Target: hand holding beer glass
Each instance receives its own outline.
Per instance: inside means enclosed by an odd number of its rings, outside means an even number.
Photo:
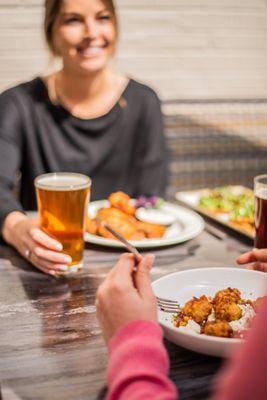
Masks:
[[[41,175],[35,179],[35,183],[39,215],[39,220],[40,228],[46,233],[61,243],[63,247],[62,252],[70,256],[72,260],[69,265],[69,269],[66,274],[76,272],[82,265],[84,246],[84,235],[87,210],[90,193],[91,182],[90,178],[82,174],[70,173],[65,173],[52,173]]]
[[[255,238],[254,247],[260,249],[267,248],[267,174],[263,175],[255,176],[254,181],[255,207],[255,223],[256,233]]]

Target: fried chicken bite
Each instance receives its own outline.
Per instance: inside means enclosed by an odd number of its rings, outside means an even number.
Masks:
[[[203,323],[208,317],[212,310],[212,306],[208,299],[205,295],[203,295],[199,298],[194,297],[193,299],[188,301],[184,306],[182,310],[182,313],[192,318],[195,322],[199,323]]]
[[[242,317],[242,311],[238,304],[237,304],[227,298],[226,299],[222,299],[216,303],[215,302],[214,308],[216,319],[228,321],[232,321],[237,320]]]
[[[132,216],[135,215],[136,209],[131,203],[130,205],[130,197],[125,193],[120,191],[112,193],[108,198],[109,203],[110,201],[111,206],[119,209],[127,214],[132,215]]]
[[[210,336],[224,337],[228,337],[228,338],[232,336],[233,331],[230,325],[227,321],[215,320],[217,321],[210,321],[206,322],[202,329],[202,333],[203,333]]]
[[[240,299],[241,299],[241,295],[240,291],[236,288],[233,289],[229,287],[226,289],[224,289],[217,292],[214,298],[213,303],[215,304],[221,300],[226,301],[228,300],[235,303],[239,303]]]

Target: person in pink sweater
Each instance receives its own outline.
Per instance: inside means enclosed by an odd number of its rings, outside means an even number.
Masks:
[[[157,321],[157,309],[156,300],[152,291],[150,279],[150,270],[153,264],[154,255],[147,255],[141,259],[137,266],[132,254],[123,254],[102,285],[98,289],[96,300],[97,315],[109,352],[109,359],[107,371],[107,379],[108,387],[107,400],[170,400],[179,399],[179,394],[174,385],[168,377],[169,361],[167,353],[163,344],[163,333]],[[215,400],[265,400],[267,396],[267,380],[265,376],[267,369],[267,348],[266,344],[267,330],[267,299],[256,317],[244,345],[233,356],[215,380],[213,398]],[[263,270],[267,272],[267,249],[259,250],[255,249],[243,255],[237,259],[238,264],[253,263],[250,268]]]

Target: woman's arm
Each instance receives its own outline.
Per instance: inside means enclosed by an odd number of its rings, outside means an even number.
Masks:
[[[20,167],[23,141],[21,132],[22,130],[21,121],[19,113],[13,98],[9,91],[7,91],[0,95],[0,232],[2,232],[4,221],[7,215],[12,212],[15,211],[23,212],[23,208],[19,202],[15,197],[13,193],[14,188],[17,178],[17,173]]]
[[[235,352],[233,359],[230,360],[225,368],[216,379],[215,386],[214,400],[254,400],[265,400],[267,397],[267,382],[266,378],[267,364],[267,348],[266,344],[267,332],[267,297],[265,300],[258,315],[256,316],[252,326],[248,334],[247,340],[239,351]]]
[[[26,216],[20,203],[16,198],[13,192],[17,178],[17,174],[21,166],[23,150],[23,131],[22,120],[18,105],[10,89],[0,95],[0,234],[6,242],[16,248],[18,252],[35,266],[44,272],[54,276],[66,271],[68,268],[66,264],[71,262],[70,256],[58,252],[62,250],[62,245],[39,229],[37,221]]]
[[[162,342],[163,336],[162,330],[158,324],[148,321],[134,321],[119,329],[109,343],[109,361],[107,373],[107,378],[109,390],[107,400],[123,399],[132,400],[148,399],[159,400],[172,400],[177,399],[177,394],[174,386],[168,378],[169,362],[168,356]]]
[[[165,139],[163,131],[163,122],[160,102],[156,94],[151,90],[144,103],[142,111],[143,113],[139,127],[137,149],[136,171],[137,183],[135,195],[154,195],[164,197],[167,183],[167,156]]]

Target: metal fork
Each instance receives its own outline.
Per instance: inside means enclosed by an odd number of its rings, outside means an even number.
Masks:
[[[169,313],[176,313],[182,310],[181,309],[181,308],[178,302],[178,301],[163,298],[156,296],[158,307],[163,311]]]

